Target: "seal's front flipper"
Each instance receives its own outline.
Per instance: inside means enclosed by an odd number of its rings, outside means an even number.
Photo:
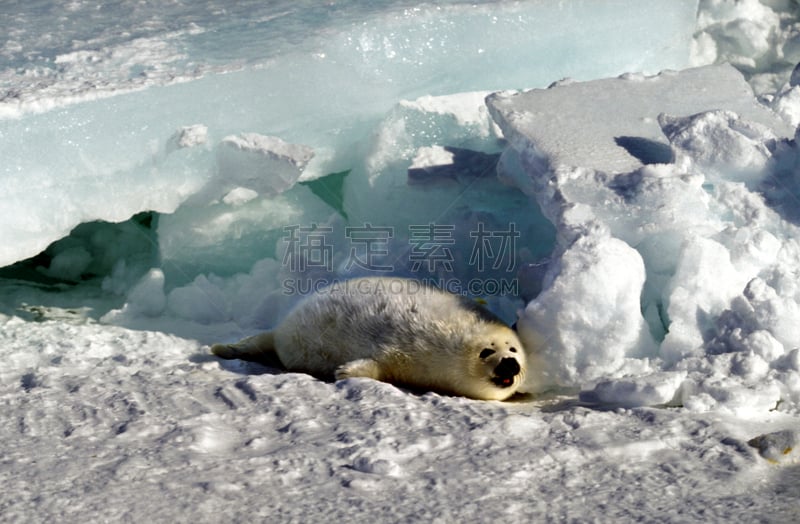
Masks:
[[[238,359],[254,361],[261,361],[270,360],[277,357],[275,353],[274,340],[273,332],[269,331],[261,334],[246,338],[234,344],[216,344],[211,347],[211,352],[218,357],[225,359]]]
[[[335,372],[335,376],[336,380],[340,380],[357,377],[363,377],[378,380],[382,380],[382,373],[378,362],[372,359],[360,359],[348,362],[338,367]]]

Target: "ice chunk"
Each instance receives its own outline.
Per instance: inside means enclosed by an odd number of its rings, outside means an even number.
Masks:
[[[177,317],[189,319],[204,324],[226,320],[230,317],[227,298],[218,282],[213,282],[203,275],[198,275],[190,285],[179,287],[170,292],[166,300],[169,312]]]
[[[423,115],[425,119],[419,119],[420,131],[427,126],[429,132],[436,128],[444,130],[455,127],[468,129],[476,135],[485,138],[491,136],[501,136],[500,130],[491,118],[483,101],[490,92],[482,91],[451,94],[447,96],[435,96],[427,95],[414,100],[401,100],[398,104],[397,110],[399,115]],[[450,126],[446,123],[451,120]],[[436,123],[435,127],[429,124]]]
[[[154,268],[149,271],[128,291],[125,303],[122,308],[110,311],[101,318],[101,322],[121,324],[139,319],[146,319],[145,322],[150,322],[155,318],[161,316],[165,309],[167,302],[164,288],[165,282],[165,276],[160,269]]]
[[[729,62],[741,68],[751,70],[764,67],[775,62],[775,53],[780,53],[780,49],[786,42],[777,39],[782,39],[774,30],[780,25],[780,17],[767,3],[756,0],[745,0],[734,2],[723,2],[715,0],[701,0],[698,13],[697,24],[698,33],[695,38],[694,54],[696,61],[710,61]]]
[[[695,37],[691,47],[691,64],[695,66],[726,62],[731,63],[746,75],[756,94],[767,100],[776,92],[784,89],[787,78],[800,59],[800,32],[797,23],[797,2],[781,0],[744,0],[738,1],[700,0]]]
[[[419,165],[445,165],[451,163],[441,159],[444,147],[458,147],[464,149],[480,150],[485,148],[496,149],[496,141],[503,136],[491,118],[484,102],[488,92],[468,92],[436,96],[427,95],[416,100],[400,100],[379,124],[365,161],[369,185],[374,187],[382,173],[396,163],[419,156]],[[433,162],[430,157],[435,150],[430,148],[438,148],[439,160]]]
[[[170,281],[182,282],[204,271],[212,271],[224,275],[248,270],[255,261],[274,254],[275,245],[283,227],[293,224],[324,221],[334,212],[304,187],[293,188],[314,153],[310,147],[284,142],[281,138],[251,133],[225,137],[217,148],[217,164],[205,185],[193,195],[175,212],[162,217],[158,225],[159,249]]]
[[[312,147],[296,144],[290,144],[277,137],[260,135],[256,133],[243,133],[236,136],[228,136],[222,140],[218,152],[219,184],[224,184],[222,194],[235,187],[244,187],[265,195],[274,195],[282,192],[292,186],[299,178],[303,170],[314,155]]]
[[[569,83],[543,90],[534,90],[522,93],[499,93],[487,97],[488,107],[518,156],[525,175],[515,175],[513,182],[525,191],[536,195],[543,212],[561,231],[563,241],[568,243],[578,236],[588,222],[601,217],[613,226],[614,234],[636,244],[649,227],[661,228],[665,219],[672,223],[684,221],[707,228],[712,223],[704,200],[703,177],[699,175],[687,186],[687,173],[678,167],[658,168],[657,164],[670,163],[673,156],[670,145],[661,130],[657,120],[659,114],[689,115],[720,108],[736,110],[740,117],[768,127],[778,136],[791,136],[792,130],[771,112],[757,103],[741,74],[727,64],[666,73],[651,78],[634,75],[582,83]],[[675,203],[685,202],[687,213],[675,213],[672,207],[652,206],[647,200],[663,201],[664,197]],[[677,198],[668,185],[686,194],[691,193],[691,198]],[[594,205],[599,199],[605,206]],[[691,201],[702,204],[687,205]]]
[[[414,170],[425,170],[425,168],[432,167],[450,165],[454,164],[454,152],[441,146],[433,146],[420,148],[415,156],[409,169],[409,173]]]
[[[798,233],[758,192],[772,184],[786,192],[785,201],[790,200],[793,183],[784,184],[772,174],[778,164],[788,182],[797,156],[790,126],[757,102],[742,75],[726,65],[666,73],[650,78],[634,75],[586,83],[564,82],[549,89],[489,96],[486,102],[514,151],[503,152],[502,177],[534,197],[558,229],[559,246],[541,292],[523,311],[517,325],[527,347],[538,359],[544,376],[531,379],[579,387],[593,381],[606,384],[590,394],[625,405],[638,405],[647,381],[637,381],[653,373],[687,371],[678,402],[697,411],[722,406],[742,414],[768,410],[782,397],[796,399],[794,372],[785,365],[787,349],[796,344],[797,285],[792,284],[800,252],[793,237]],[[600,232],[627,247],[635,256],[611,256],[602,250],[589,248]],[[768,274],[768,286],[748,285],[750,281]],[[642,326],[656,340],[648,350],[647,336],[639,335]],[[591,284],[581,279],[591,274]],[[777,207],[786,217],[795,216]]]
[[[446,182],[448,180],[467,180],[471,182],[482,177],[494,178],[496,174],[496,167],[498,162],[499,154],[488,154],[461,148],[453,147],[432,146],[420,148],[417,153],[407,171],[409,184],[425,184]]]
[[[164,293],[164,286],[165,280],[163,272],[159,269],[152,269],[132,288],[128,295],[128,299],[122,312],[138,315],[142,315],[153,317],[160,315],[163,311],[166,305],[166,297]]]
[[[696,68],[677,72],[663,72],[656,76],[627,75],[617,78],[567,84],[544,90],[538,89],[520,93],[496,93],[487,98],[488,107],[504,134],[523,155],[527,164],[540,172],[579,167],[610,174],[630,172],[652,161],[670,162],[661,152],[668,145],[656,120],[660,113],[682,116],[723,108],[737,113],[740,117],[766,126],[782,137],[793,136],[792,129],[755,101],[750,88],[741,74],[729,64]]]
[[[237,187],[232,190],[222,198],[223,203],[234,206],[240,206],[258,197],[259,195],[256,191],[247,188]]]
[[[688,172],[694,169],[707,175],[720,175],[727,180],[749,182],[754,188],[766,173],[765,168],[772,155],[770,145],[774,150],[776,138],[771,129],[758,123],[746,121],[731,111],[710,111],[686,117],[673,117],[663,113],[657,118],[662,130],[669,141],[675,153],[675,163],[682,170]]]
[[[0,148],[6,161],[0,171],[0,196],[5,227],[0,232],[0,267],[38,254],[54,241],[64,237],[80,223],[101,220],[108,222],[124,222],[141,211],[172,212],[190,195],[198,191],[207,181],[212,153],[195,135],[192,141],[187,133],[181,138],[174,133],[176,127],[140,122],[145,128],[160,127],[148,139],[138,142],[130,136],[139,132],[125,129],[125,117],[85,132],[84,127],[109,111],[107,107],[75,107],[72,115],[39,115],[26,120],[27,130],[18,135],[9,131],[10,122],[0,122]],[[185,147],[177,147],[182,139]],[[32,140],[37,146],[25,141]]]
[[[777,291],[759,278],[755,278],[747,284],[743,294],[751,306],[758,326],[768,330],[784,347],[792,348],[800,346],[800,305],[791,298],[778,295]]]
[[[771,108],[785,120],[789,125],[797,127],[800,123],[800,85],[795,85],[779,91],[771,102]],[[800,77],[800,73],[796,76]]]
[[[713,320],[728,307],[732,299],[740,294],[747,282],[747,277],[738,272],[731,263],[729,251],[718,242],[705,238],[693,238],[685,241],[680,253],[675,273],[665,292],[664,302],[666,306],[669,325],[669,331],[661,347],[661,355],[671,363],[698,351],[703,347],[703,335],[711,327]]]
[[[514,253],[507,252],[515,261],[536,262],[549,253],[554,245],[553,228],[525,194],[499,183],[496,168],[498,162],[500,141],[483,102],[485,93],[461,93],[436,97],[427,96],[415,101],[401,101],[379,125],[370,149],[363,162],[357,163],[344,182],[344,208],[350,223],[356,226],[366,224],[392,228],[394,243],[400,247],[391,259],[396,262],[394,269],[401,272],[415,267],[408,254],[409,246],[414,250],[413,229],[434,226],[440,238],[453,239],[452,247],[446,246],[454,256],[453,260],[462,260],[448,277],[488,279],[499,276],[483,268],[469,267],[474,254],[477,231],[482,227],[491,234],[518,231],[520,240],[515,240]],[[513,273],[501,277],[517,278]]]
[[[176,149],[192,147],[204,145],[208,142],[208,129],[205,125],[197,124],[198,125],[184,126],[171,137],[171,145]]]
[[[284,228],[294,226],[309,226],[315,223],[325,223],[335,211],[326,204],[304,185],[298,185],[275,196],[258,197],[241,190],[235,190],[227,194],[223,200],[207,206],[183,206],[174,213],[160,216],[157,228],[158,242],[163,268],[171,282],[183,282],[205,272],[213,272],[219,275],[230,275],[240,272],[247,272],[257,260],[276,255],[276,244],[287,234]]]

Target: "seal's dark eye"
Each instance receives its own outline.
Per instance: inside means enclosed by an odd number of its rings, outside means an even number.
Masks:
[[[485,359],[495,353],[495,350],[488,348],[484,348],[479,355],[480,359]]]

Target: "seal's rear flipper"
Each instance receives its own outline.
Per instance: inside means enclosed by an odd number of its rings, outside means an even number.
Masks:
[[[273,332],[269,331],[261,334],[246,338],[234,344],[216,344],[211,347],[211,352],[218,357],[225,359],[238,359],[254,361],[261,361],[270,360],[277,357],[274,346],[274,337]]]
[[[378,363],[372,359],[367,358],[350,361],[340,366],[335,370],[335,380],[342,380],[357,377],[371,378],[377,380],[383,380],[383,374]]]

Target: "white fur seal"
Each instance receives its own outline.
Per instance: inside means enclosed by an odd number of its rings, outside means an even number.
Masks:
[[[400,385],[487,400],[504,400],[514,394],[524,379],[526,368],[526,359],[521,342],[511,328],[470,299],[429,287],[417,281],[393,277],[368,277],[341,282],[323,289],[301,301],[275,329],[229,345],[217,344],[210,348],[215,355],[228,359],[262,360],[274,353],[287,370],[305,372],[324,378],[366,377]]]

